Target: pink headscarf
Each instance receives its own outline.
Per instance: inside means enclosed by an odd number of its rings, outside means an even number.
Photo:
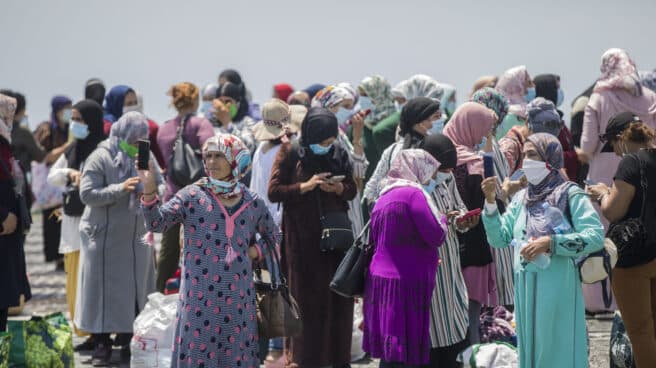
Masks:
[[[15,111],[16,110],[17,102],[14,98],[4,95],[0,94],[0,136],[4,137],[11,144],[11,133]]]
[[[604,90],[617,89],[624,89],[636,96],[642,95],[642,93],[639,76],[635,64],[626,51],[618,48],[611,48],[602,55],[602,62],[600,70],[602,74],[595,84],[594,92],[599,92]]]
[[[496,89],[504,95],[510,101],[509,113],[513,114],[525,119],[527,115],[526,110],[526,102],[524,99],[524,94],[526,82],[531,79],[525,66],[521,65],[522,66],[517,66],[505,71],[496,84]]]
[[[400,151],[392,162],[387,176],[382,180],[380,184],[382,188],[381,195],[385,194],[395,188],[402,187],[413,187],[422,191],[433,214],[437,222],[441,225],[446,232],[446,221],[445,217],[438,209],[430,194],[423,189],[422,184],[427,183],[435,175],[441,164],[431,155],[426,151],[422,149],[406,149]]]
[[[492,130],[497,121],[497,117],[494,111],[481,104],[473,102],[467,102],[459,107],[449,121],[443,131],[444,135],[451,139],[456,147],[458,157],[457,166],[467,164],[468,172],[475,175],[484,175],[483,164],[481,155],[476,151],[475,146],[481,142],[483,138],[489,134]]]

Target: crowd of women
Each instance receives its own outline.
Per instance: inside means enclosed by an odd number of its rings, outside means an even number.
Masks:
[[[603,249],[608,225],[639,218],[645,228],[656,224],[654,191],[646,189],[656,184],[656,73],[639,73],[626,51],[612,48],[602,55],[601,75],[589,89],[573,100],[569,128],[559,107],[565,100],[559,75],[545,74],[532,77],[524,65],[476,81],[467,101],[457,105],[455,88],[425,75],[415,75],[393,87],[382,75],[366,76],[356,87],[348,83],[316,84],[299,91],[284,83],[274,86],[272,99],[260,107],[254,103],[241,75],[228,69],[202,90],[190,82],[177,83],[168,90],[177,115],[160,126],[145,115],[142,96],[132,86],[118,85],[107,91],[99,78],[87,81],[84,99],[74,104],[65,95],[52,98],[52,116],[32,133],[26,123],[26,97],[12,90],[0,90],[0,276],[0,330],[6,329],[7,309],[30,297],[23,246],[30,222],[25,209],[43,196],[32,194],[40,164],[47,169],[43,187],[56,187],[61,200],[41,204],[45,258],[65,269],[67,301],[75,332],[88,338],[75,350],[93,350],[92,365],[108,365],[115,345],[127,359],[133,323],[151,292],[162,291],[178,275],[180,282],[172,367],[258,367],[264,360],[270,367],[349,367],[355,302],[328,289],[345,252],[321,249],[328,214],[348,218],[353,234],[368,234],[371,255],[364,278],[362,348],[383,367],[458,367],[457,354],[482,341],[480,321],[485,308],[501,306],[515,313],[520,367],[588,367],[588,352],[585,314],[594,304],[583,291],[575,260]],[[612,276],[612,289],[632,343],[637,367],[656,367],[656,237],[647,233],[646,245],[621,252]],[[284,276],[300,310],[304,329],[298,335],[267,341],[259,338],[253,272],[266,267],[274,277]],[[184,177],[176,163],[182,152],[198,152],[203,167],[200,177]],[[139,165],[139,141],[150,141],[150,162]],[[154,247],[153,233],[163,233],[159,247]]]

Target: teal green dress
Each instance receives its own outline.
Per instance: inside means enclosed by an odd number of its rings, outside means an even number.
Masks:
[[[568,234],[552,235],[551,254],[551,262],[547,269],[541,270],[530,263],[524,266],[520,263],[518,249],[514,254],[515,305],[520,361],[520,368],[570,367],[575,368],[588,367],[588,352],[585,316],[585,305],[582,293],[580,277],[575,262],[578,257],[603,249],[603,227],[597,214],[586,194],[579,187],[571,187],[568,192],[570,210],[574,231]],[[486,209],[482,218],[490,245],[497,248],[507,247],[513,239],[526,240],[525,229],[527,212],[524,203],[525,190],[516,195],[504,215],[500,216],[498,210],[491,213]]]

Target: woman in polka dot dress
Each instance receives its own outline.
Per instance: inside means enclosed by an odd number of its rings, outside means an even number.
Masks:
[[[259,367],[257,321],[251,259],[270,262],[272,256],[277,256],[277,243],[275,224],[263,201],[240,184],[239,180],[247,171],[250,165],[250,154],[247,148],[236,136],[220,134],[207,140],[203,147],[203,154],[207,177],[180,190],[168,203],[161,205],[156,195],[152,171],[139,171],[140,177],[145,186],[142,206],[148,230],[161,232],[179,222],[184,226],[183,265],[172,361],[172,367]]]

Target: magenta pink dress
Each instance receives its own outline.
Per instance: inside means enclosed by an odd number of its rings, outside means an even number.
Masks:
[[[375,358],[379,358],[385,361],[416,365],[428,363],[431,344],[429,335],[430,307],[432,291],[435,286],[435,276],[438,264],[438,248],[444,241],[446,234],[431,211],[424,195],[420,189],[409,187],[402,187],[391,190],[380,197],[372,213],[370,239],[376,249],[365,281],[364,304],[364,335],[363,348]]]

